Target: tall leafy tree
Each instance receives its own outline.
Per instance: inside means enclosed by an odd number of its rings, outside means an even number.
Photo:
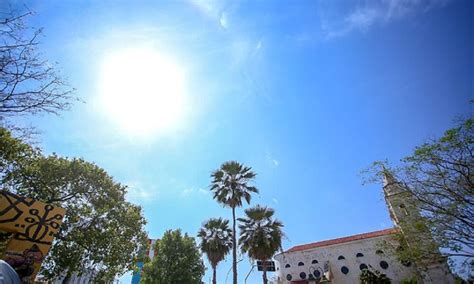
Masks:
[[[59,206],[66,209],[66,214],[59,232],[43,264],[41,273],[48,278],[52,279],[65,277],[64,282],[73,274],[94,271],[96,276],[96,282],[111,280],[116,276],[132,269],[133,259],[137,256],[139,249],[146,241],[146,234],[144,230],[145,221],[140,207],[125,201],[126,186],[116,182],[102,169],[96,165],[80,159],[72,159],[60,157],[56,155],[44,156],[39,149],[35,149],[20,140],[12,137],[8,130],[0,128],[0,189],[26,196]]]
[[[232,249],[233,265],[233,284],[237,284],[238,280],[237,269],[237,257],[236,224],[236,218],[235,209],[242,206],[243,200],[250,204],[252,194],[258,193],[258,189],[250,184],[255,179],[256,175],[252,170],[251,167],[247,167],[235,161],[228,161],[221,165],[219,169],[212,173],[212,182],[211,189],[214,198],[219,203],[232,209],[232,219],[233,223],[232,232],[232,241],[233,245]]]
[[[263,261],[263,283],[267,284],[266,266],[266,262],[272,258],[276,252],[280,250],[283,236],[282,226],[283,227],[282,222],[273,218],[274,212],[273,208],[263,207],[259,205],[245,210],[246,217],[238,219],[239,223],[240,235],[239,242],[242,252],[247,253],[251,259]]]
[[[175,230],[169,230],[165,232],[163,237],[155,243],[155,249],[156,255],[151,262],[145,264],[142,277],[142,283],[149,284],[179,284],[183,283],[192,284],[201,284],[205,269],[198,246],[196,244],[194,239],[186,234],[182,234],[180,229]]]
[[[404,159],[395,167],[389,167],[386,162],[375,162],[372,168],[373,173],[368,175],[368,181],[377,181],[389,168],[400,184],[414,197],[416,206],[423,218],[422,229],[427,229],[437,244],[442,248],[441,253],[452,260],[457,259],[456,264],[462,263],[470,267],[474,258],[474,117],[470,117],[459,120],[456,127],[448,130],[439,138],[430,140],[416,148],[412,154]],[[396,250],[400,258],[416,260],[431,257],[428,250],[411,245],[410,249]]]
[[[216,276],[216,269],[219,262],[225,259],[225,257],[230,251],[232,247],[232,231],[229,227],[229,221],[221,218],[212,218],[205,222],[199,231],[198,236],[201,240],[200,248],[202,252],[206,254],[209,261],[213,270],[213,278],[212,283],[215,284],[217,283]]]

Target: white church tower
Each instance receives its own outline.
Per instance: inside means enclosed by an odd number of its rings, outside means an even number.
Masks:
[[[447,259],[440,254],[438,246],[433,239],[420,214],[415,197],[399,182],[398,182],[388,170],[383,169],[384,179],[384,187],[383,185],[384,194],[391,218],[400,231],[406,242],[407,248],[413,250],[418,257],[414,261],[420,274],[423,283],[427,284],[448,283],[454,283],[454,279],[447,264]]]

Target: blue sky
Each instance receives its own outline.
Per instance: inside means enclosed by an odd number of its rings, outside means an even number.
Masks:
[[[412,152],[414,147],[451,127],[456,116],[473,112],[468,102],[473,97],[473,3],[469,1],[428,0],[378,1],[182,1],[12,1],[11,5],[21,8],[25,4],[37,14],[28,24],[44,28],[41,50],[45,57],[56,63],[83,102],[59,116],[24,117],[19,122],[36,126],[41,132],[39,140],[46,153],[82,157],[103,167],[118,181],[130,186],[128,199],[142,206],[148,221],[147,230],[151,238],[159,238],[165,230],[179,228],[194,236],[204,220],[217,216],[231,217],[230,211],[215,203],[208,191],[210,173],[224,161],[237,160],[253,168],[258,174],[256,184],[261,192],[251,203],[272,206],[285,225],[284,249],[299,244],[392,227],[382,196],[380,185],[362,186],[359,172],[375,160],[388,159],[395,162]],[[141,65],[128,72],[143,72],[146,82],[138,82],[136,86],[153,86],[139,95],[133,92],[118,98],[130,111],[121,111],[113,101],[101,102],[104,82],[103,65],[109,55],[129,49],[151,51],[172,63],[179,71],[182,86],[179,113],[165,129],[157,126],[137,132],[129,128],[162,119],[167,107],[155,111],[152,96],[173,97],[163,87],[169,75],[157,66]],[[231,264],[230,258],[218,268],[218,279],[224,280]],[[246,258],[239,266],[241,283],[251,267]],[[259,283],[262,275],[254,272],[247,283]],[[114,87],[121,88],[124,81],[117,79]],[[128,283],[130,278],[125,276],[122,283]],[[211,276],[209,269],[205,281]]]

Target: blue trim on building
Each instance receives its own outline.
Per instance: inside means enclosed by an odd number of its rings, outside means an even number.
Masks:
[[[144,264],[143,262],[137,262],[138,271],[136,271],[134,272],[132,277],[131,284],[139,284],[141,279],[141,272],[143,268]]]

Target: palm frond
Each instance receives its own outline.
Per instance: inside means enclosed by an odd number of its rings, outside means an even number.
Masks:
[[[230,251],[232,247],[232,231],[229,226],[229,221],[221,218],[212,218],[205,222],[202,226],[197,235],[201,240],[200,246],[202,251],[206,254],[210,262],[213,266],[217,266],[217,263],[223,260]]]
[[[275,211],[271,208],[265,207],[258,205],[245,210],[246,218],[238,218],[239,223],[240,235],[239,242],[242,252],[247,253],[252,259],[261,260],[271,259],[276,252],[280,249],[283,236],[282,228],[283,226],[282,222],[276,219],[272,219]]]
[[[242,206],[243,199],[250,205],[251,199],[251,193],[258,193],[258,189],[251,184],[256,176],[251,167],[247,167],[235,161],[229,161],[222,164],[220,168],[211,174],[212,182],[210,189],[213,194],[214,199],[225,206],[233,208]]]

